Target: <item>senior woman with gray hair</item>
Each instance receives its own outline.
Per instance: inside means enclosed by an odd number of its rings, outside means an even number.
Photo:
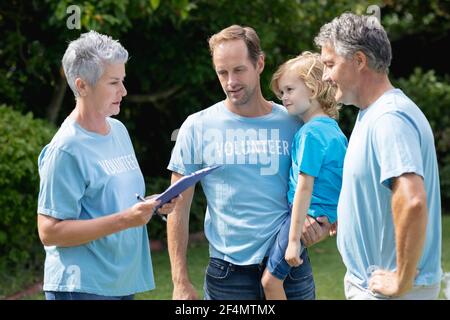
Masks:
[[[40,179],[40,190],[38,202],[38,231],[46,252],[44,279],[44,289],[47,300],[60,300],[109,299],[113,300],[132,299],[135,293],[154,289],[154,280],[146,224],[151,218],[159,202],[154,200],[138,202],[136,194],[143,195],[145,191],[144,179],[138,164],[128,132],[121,122],[110,117],[119,114],[121,101],[127,93],[123,83],[125,76],[125,65],[129,54],[118,41],[91,30],[69,44],[62,61],[68,83],[76,98],[75,108],[65,120],[51,141],[42,151],[38,160]],[[173,209],[175,200],[159,209],[160,213],[167,214]]]

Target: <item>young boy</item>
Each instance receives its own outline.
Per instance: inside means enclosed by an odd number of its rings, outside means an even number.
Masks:
[[[288,200],[291,210],[291,215],[287,217],[279,232],[275,243],[269,255],[267,266],[262,278],[262,283],[266,299],[287,299],[282,283],[289,273],[291,268],[301,264],[300,255],[303,249],[300,239],[304,222],[307,214],[313,217],[326,216],[331,224],[336,222],[336,211],[342,180],[342,171],[344,158],[348,142],[345,136],[340,129],[336,121],[339,109],[335,100],[335,89],[331,83],[321,81],[324,66],[320,60],[320,54],[305,52],[299,56],[286,62],[280,66],[273,76],[271,86],[275,94],[280,98],[290,114],[297,116],[305,123],[295,135],[292,146],[292,164],[289,181]]]

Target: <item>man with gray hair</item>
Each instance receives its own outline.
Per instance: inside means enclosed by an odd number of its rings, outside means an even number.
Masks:
[[[337,245],[347,270],[345,278],[345,292],[347,299],[437,299],[440,290],[441,268],[441,215],[440,192],[437,160],[432,130],[423,113],[400,89],[393,87],[388,78],[388,69],[392,57],[390,44],[386,32],[375,17],[344,13],[322,27],[314,42],[321,48],[322,59],[325,65],[324,78],[337,86],[336,100],[344,104],[357,106],[360,110],[349,143],[343,170],[343,182],[338,207],[338,226]]]

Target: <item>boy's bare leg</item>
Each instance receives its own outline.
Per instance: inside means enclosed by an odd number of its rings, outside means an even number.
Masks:
[[[268,300],[287,300],[283,285],[283,281],[273,276],[266,268],[263,274],[261,282],[264,289],[265,294],[265,298]]]

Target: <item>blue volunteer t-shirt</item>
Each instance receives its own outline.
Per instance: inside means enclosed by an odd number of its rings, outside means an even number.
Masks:
[[[369,107],[359,112],[350,140],[344,163],[343,183],[338,206],[338,219],[339,223],[337,239],[338,248],[346,266],[349,279],[356,284],[366,289],[372,268],[378,267],[392,271],[396,271],[396,251],[395,232],[391,209],[392,179],[406,173],[414,173],[424,178],[424,183],[427,196],[428,217],[425,242],[422,255],[417,266],[419,273],[415,280],[415,285],[432,285],[440,282],[442,272],[441,267],[441,209],[438,167],[433,135],[430,125],[421,110],[400,89],[393,89],[386,92]]]
[[[314,185],[308,215],[313,217],[326,216],[330,223],[335,223],[337,214],[337,205],[342,182],[342,175],[343,163],[347,146],[347,140],[335,120],[328,117],[323,116],[319,117],[315,117],[301,127],[296,134],[292,146],[292,166],[290,172],[288,198],[289,204],[293,204],[295,192],[297,187],[299,174],[304,173],[314,177]]]
[[[52,140],[42,151],[38,160],[40,179],[40,190],[38,202],[38,213],[62,220],[89,220],[116,213],[132,206],[136,203],[135,192],[144,196],[145,190],[144,180],[140,170],[128,132],[121,122],[111,118],[107,119],[111,129],[108,135],[102,135],[88,131],[79,126],[73,119],[67,118]],[[69,291],[90,293],[109,296],[121,296],[154,289],[154,281],[146,225],[124,230],[79,246],[67,247],[45,246],[46,256],[44,278],[44,291]]]
[[[210,244],[210,256],[240,265],[244,265],[260,263],[267,254],[288,212],[287,195],[288,178],[290,165],[290,148],[294,134],[300,125],[296,119],[288,115],[284,107],[273,103],[272,113],[258,117],[243,117],[229,111],[223,101],[206,109],[189,116],[180,129],[168,168],[169,170],[186,175],[207,166],[218,164],[224,165],[205,177],[201,182],[207,201],[207,209],[205,219],[205,234]]]

